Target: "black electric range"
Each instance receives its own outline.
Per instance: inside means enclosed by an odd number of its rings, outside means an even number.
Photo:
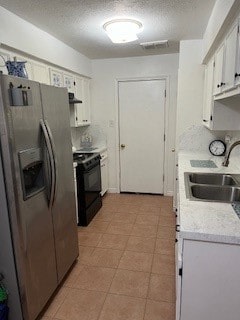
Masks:
[[[101,182],[100,159],[100,155],[97,153],[83,153],[85,154],[74,153],[73,158],[74,162],[77,162],[76,172],[77,180],[77,187],[78,209],[78,215],[79,219],[78,225],[87,226],[102,206],[101,191]]]

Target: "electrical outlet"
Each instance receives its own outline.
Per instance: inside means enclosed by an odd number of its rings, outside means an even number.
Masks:
[[[226,144],[230,143],[232,139],[231,135],[227,134],[225,136],[225,143],[228,143]]]

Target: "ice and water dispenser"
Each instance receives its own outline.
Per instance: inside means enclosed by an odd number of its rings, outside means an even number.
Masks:
[[[26,200],[41,191],[45,188],[44,173],[44,164],[42,159],[41,148],[33,148],[25,150],[19,152],[19,159],[21,175],[23,195],[23,199]]]

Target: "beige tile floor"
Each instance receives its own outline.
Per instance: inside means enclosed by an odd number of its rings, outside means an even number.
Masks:
[[[172,198],[160,196],[119,194],[109,194],[104,197],[102,208],[88,227],[80,227],[78,232],[80,256],[78,260],[65,280],[41,319],[70,320],[174,320],[175,310],[175,280],[174,255],[175,233],[175,216],[172,211]]]

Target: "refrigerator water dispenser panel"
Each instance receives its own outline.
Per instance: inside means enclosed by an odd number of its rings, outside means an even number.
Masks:
[[[19,158],[21,175],[22,183],[23,199],[26,200],[31,197],[42,191],[45,187],[44,176],[44,166],[41,155],[41,148],[33,148],[19,152]]]

